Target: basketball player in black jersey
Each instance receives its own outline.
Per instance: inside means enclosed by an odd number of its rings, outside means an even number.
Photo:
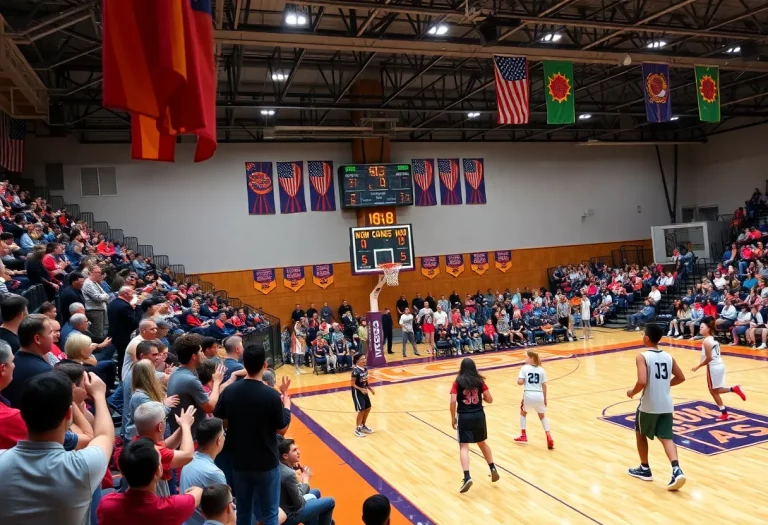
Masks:
[[[474,361],[470,358],[464,358],[461,363],[459,373],[451,388],[450,408],[452,427],[457,430],[460,447],[460,461],[464,474],[464,478],[460,489],[461,493],[467,492],[473,483],[469,470],[469,443],[477,443],[490,469],[492,481],[496,482],[499,478],[493,459],[492,452],[486,441],[487,437],[486,421],[483,406],[483,401],[490,404],[493,399],[483,377],[478,373]]]
[[[352,372],[351,378],[352,396],[355,409],[357,413],[355,435],[358,437],[364,437],[368,434],[373,433],[373,430],[366,426],[367,418],[371,408],[369,393],[376,395],[373,389],[368,382],[368,370],[366,366],[366,358],[365,354],[356,354],[353,359],[354,366]]]

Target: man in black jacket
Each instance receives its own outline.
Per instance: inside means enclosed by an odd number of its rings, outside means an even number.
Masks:
[[[405,310],[409,305],[408,301],[407,300],[404,295],[401,295],[399,300],[397,301],[396,305],[396,309],[398,316],[398,317],[404,314]]]
[[[117,353],[118,377],[122,377],[122,368],[126,349],[131,340],[131,334],[137,329],[142,316],[141,309],[136,310],[135,292],[130,286],[123,286],[119,291],[117,298],[108,304],[107,312],[109,327],[109,331],[108,335],[112,338],[112,342],[116,349]]]
[[[384,338],[387,343],[387,354],[393,354],[392,347],[393,321],[389,308],[384,308],[382,318],[382,326],[384,334]]]
[[[71,315],[69,308],[71,304],[76,303],[84,304],[84,299],[81,289],[86,278],[81,273],[77,272],[73,272],[67,278],[69,286],[60,292],[60,306],[59,310],[62,317],[62,324],[65,324],[69,319]]]

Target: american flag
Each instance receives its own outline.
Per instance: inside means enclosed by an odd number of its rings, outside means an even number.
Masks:
[[[464,176],[468,185],[467,190],[468,197],[467,198],[469,204],[486,204],[485,188],[482,184],[484,175],[484,164],[482,160],[474,159],[463,159]]]
[[[312,211],[335,211],[335,197],[333,189],[332,167],[330,162],[324,161],[308,161],[308,170],[311,189],[315,195],[311,194]]]
[[[438,159],[438,171],[441,184],[441,204],[461,204],[461,196],[460,189],[456,187],[459,179],[459,170],[458,159]]]
[[[306,211],[302,186],[303,182],[303,163],[295,162],[277,162],[277,172],[279,185],[282,190],[289,197],[285,203],[281,194],[281,213],[293,213]]]
[[[413,160],[412,162],[414,177],[418,187],[421,191],[418,200],[417,205],[422,206],[429,206],[434,205],[432,194],[433,174],[433,161],[429,160]]]
[[[12,118],[4,114],[0,120],[0,166],[11,172],[20,172],[23,170],[24,157],[24,141],[26,133],[26,125],[25,121]]]
[[[523,57],[510,57],[494,56],[494,65],[498,115],[498,124],[526,124],[529,120],[529,84],[527,59]]]

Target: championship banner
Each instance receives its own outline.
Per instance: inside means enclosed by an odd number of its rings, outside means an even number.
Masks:
[[[386,365],[386,360],[384,356],[384,347],[383,316],[381,312],[368,312],[366,316],[368,323],[368,350],[366,358],[366,363],[369,368],[378,367]]]
[[[272,162],[246,162],[245,164],[249,214],[254,215],[260,215],[275,214],[275,209],[274,190],[272,172]]]
[[[253,270],[253,285],[255,289],[266,295],[276,288],[276,279],[275,275],[276,273],[274,268]]]
[[[432,206],[437,205],[434,172],[434,159],[413,159],[412,164],[413,176],[416,183],[414,187],[415,193],[415,206]]]
[[[438,159],[438,172],[440,183],[441,205],[458,205],[462,204],[461,188],[459,184],[459,159]]]
[[[333,264],[322,264],[318,265],[313,265],[312,270],[312,274],[313,282],[319,287],[325,289],[334,282],[334,273]]]
[[[432,279],[440,273],[440,268],[439,257],[435,256],[420,257],[421,269],[421,274],[428,278]]]
[[[464,263],[464,258],[463,254],[450,254],[445,256],[446,266],[446,272],[453,276],[457,277],[463,272],[465,268]]]
[[[333,178],[333,161],[307,161],[310,185],[310,195],[311,211],[336,211],[336,207]]]
[[[295,292],[302,288],[306,282],[304,268],[303,266],[292,266],[283,268],[283,283],[285,287]]]
[[[495,263],[495,267],[499,270],[504,273],[511,268],[511,250],[505,250],[503,251],[496,251],[494,255]]]
[[[467,204],[487,204],[484,173],[484,159],[463,159],[463,166],[465,182],[466,196]]]
[[[470,253],[470,264],[471,270],[480,275],[482,275],[487,271],[489,267],[488,252],[477,252],[475,253]]]
[[[280,190],[280,197],[281,213],[286,214],[306,212],[306,206],[304,194],[303,165],[303,161],[295,162],[277,162],[277,170],[278,182]]]

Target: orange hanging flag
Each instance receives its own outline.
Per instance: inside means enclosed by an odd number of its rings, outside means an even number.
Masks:
[[[132,158],[169,161],[174,161],[175,139],[178,134],[192,133],[198,136],[195,162],[206,160],[216,151],[216,132],[215,109],[216,78],[213,53],[213,33],[210,0],[104,0],[103,17],[104,32],[103,45],[103,101],[105,106],[129,111],[132,115]]]

